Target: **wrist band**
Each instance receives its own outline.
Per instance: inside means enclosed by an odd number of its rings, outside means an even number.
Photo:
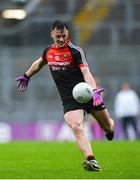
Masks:
[[[26,74],[26,72],[23,76],[29,80],[30,79]]]
[[[93,89],[93,92],[96,90],[98,89]]]

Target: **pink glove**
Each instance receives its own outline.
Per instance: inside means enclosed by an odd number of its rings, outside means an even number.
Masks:
[[[17,78],[16,77],[16,81],[18,81],[17,88],[18,86],[19,91],[25,91],[27,89],[29,81],[30,78],[25,74],[21,76]]]
[[[100,93],[104,91],[104,89],[96,89],[94,90],[93,91],[93,106],[99,106],[103,103],[103,99]]]

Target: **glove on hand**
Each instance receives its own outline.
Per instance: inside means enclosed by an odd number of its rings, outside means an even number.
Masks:
[[[18,86],[19,91],[25,91],[27,89],[29,81],[30,78],[25,74],[21,76],[16,78],[16,81],[18,81],[17,88]]]
[[[94,90],[93,91],[93,106],[99,106],[103,103],[103,99],[100,93],[104,91],[104,89],[96,89]]]

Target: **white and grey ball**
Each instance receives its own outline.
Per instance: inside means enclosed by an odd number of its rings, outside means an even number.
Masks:
[[[76,85],[75,86],[73,89],[72,94],[74,99],[78,102],[83,104],[89,102],[92,98],[93,89],[92,89],[90,85],[89,85],[85,82],[81,82]]]

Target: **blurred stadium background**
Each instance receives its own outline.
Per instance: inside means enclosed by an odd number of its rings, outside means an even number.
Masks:
[[[63,122],[63,111],[58,93],[49,72],[47,66],[38,74],[34,76],[30,82],[28,89],[24,94],[17,91],[15,79],[19,75],[24,74],[34,60],[40,56],[44,48],[51,43],[50,34],[50,26],[53,21],[59,19],[68,22],[71,29],[70,35],[73,42],[82,46],[86,53],[93,74],[100,78],[102,86],[106,88],[106,103],[111,114],[114,118],[114,97],[120,87],[121,82],[128,80],[140,96],[140,83],[139,79],[140,75],[140,13],[140,0],[53,0],[0,0],[0,74],[0,131],[0,141],[5,142],[14,139],[40,139],[53,140],[66,138],[71,138]],[[117,128],[117,139],[123,136],[118,123]],[[93,138],[102,138],[102,134],[96,127],[97,131]],[[21,11],[8,12],[9,8],[11,10],[20,9]]]

